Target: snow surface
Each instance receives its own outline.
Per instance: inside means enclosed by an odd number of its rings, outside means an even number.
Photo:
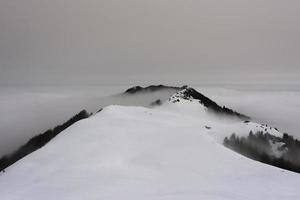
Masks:
[[[299,190],[300,178],[298,174],[260,163],[242,156],[226,148],[220,144],[224,135],[228,136],[233,132],[240,134],[248,134],[251,128],[264,129],[259,124],[242,122],[235,119],[223,119],[207,113],[206,109],[196,101],[183,100],[177,103],[166,102],[161,106],[151,108],[131,106],[108,106],[99,113],[75,124],[60,134],[44,147],[19,161],[0,175],[0,188],[1,200],[15,200],[22,199],[41,200],[60,199],[64,200],[89,199],[106,199],[110,200],[123,199],[137,200],[148,199],[179,200],[194,199],[226,199],[230,200],[239,199],[300,199],[300,194]],[[273,134],[282,134],[273,130]]]

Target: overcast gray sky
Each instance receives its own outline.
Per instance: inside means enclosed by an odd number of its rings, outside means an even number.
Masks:
[[[300,71],[300,0],[294,0],[151,0],[0,0],[0,84],[24,84],[91,83],[127,83],[134,80],[149,82],[158,82],[169,79],[184,81],[190,79],[194,79],[200,82],[208,82],[271,81],[299,81]]]

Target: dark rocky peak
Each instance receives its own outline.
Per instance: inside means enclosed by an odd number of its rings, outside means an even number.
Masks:
[[[192,88],[185,86],[184,87],[184,88],[171,97],[170,101],[175,102],[173,103],[180,102],[179,99],[192,100],[197,100],[203,105],[208,108],[209,111],[213,111],[214,113],[227,115],[240,118],[240,119],[247,120],[251,118],[247,116],[239,113],[228,108],[227,107],[218,105],[218,104],[209,98],[200,93],[193,88]]]

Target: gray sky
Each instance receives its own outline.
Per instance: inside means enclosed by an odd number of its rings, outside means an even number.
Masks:
[[[185,81],[193,79],[199,82],[247,82],[251,81],[272,82],[299,81],[300,71],[300,0],[294,0],[180,0],[25,0],[0,0],[0,84],[32,84],[83,83],[126,83],[135,81],[154,82],[162,82],[166,80]]]

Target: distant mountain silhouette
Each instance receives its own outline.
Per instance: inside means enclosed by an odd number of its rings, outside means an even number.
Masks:
[[[151,85],[147,87],[135,86],[130,88],[125,91],[124,94],[133,94],[147,92],[153,92],[162,90],[171,89],[178,90],[178,91],[185,88],[186,87],[188,86],[178,87],[171,86],[159,85]]]

